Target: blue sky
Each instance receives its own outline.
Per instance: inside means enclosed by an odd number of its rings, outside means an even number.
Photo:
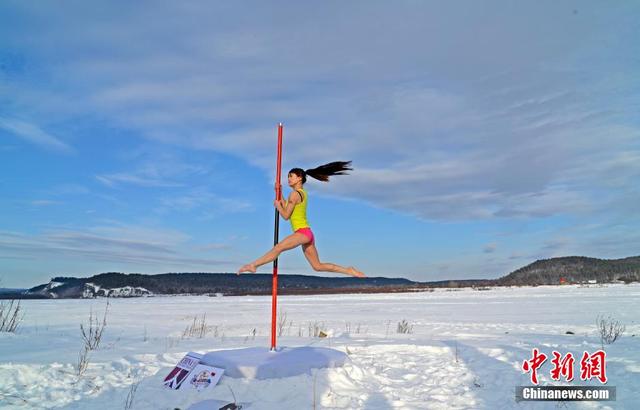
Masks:
[[[285,123],[283,168],[309,168],[334,160],[353,160],[354,172],[325,184],[309,181],[309,216],[322,260],[358,267],[370,276],[405,277],[416,280],[500,277],[537,259],[569,255],[616,258],[640,254],[640,189],[640,53],[639,2],[455,2],[188,2],[81,2],[2,1],[0,11],[0,287],[33,286],[60,275],[85,276],[107,271],[150,273],[175,272],[231,272],[266,251],[272,243],[276,124]],[[281,257],[280,272],[314,274],[298,249]]]

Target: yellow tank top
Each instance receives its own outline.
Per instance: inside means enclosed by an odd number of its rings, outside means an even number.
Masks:
[[[304,228],[309,226],[306,216],[307,202],[307,194],[304,189],[300,189],[298,192],[302,193],[302,202],[295,205],[295,206],[290,218],[291,227],[294,232],[299,229]]]

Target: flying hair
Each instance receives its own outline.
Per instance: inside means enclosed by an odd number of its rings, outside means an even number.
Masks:
[[[351,161],[337,161],[322,165],[312,169],[304,170],[300,168],[294,168],[289,171],[289,173],[293,173],[302,178],[303,185],[306,181],[306,176],[309,176],[320,181],[327,182],[329,181],[329,177],[336,175],[348,175],[347,171],[354,170],[351,167]]]

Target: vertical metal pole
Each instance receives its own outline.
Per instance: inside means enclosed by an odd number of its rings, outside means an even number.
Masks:
[[[277,279],[278,265],[278,259],[276,258],[273,262],[272,291],[272,314],[271,337],[271,346],[270,350],[276,350],[276,332],[277,310],[277,295],[278,283]],[[277,157],[276,188],[276,200],[280,200],[282,198],[281,177],[281,157],[282,147],[283,125],[281,122],[278,126],[278,140]],[[274,242],[274,246],[278,244],[279,240],[279,213],[277,207],[275,211]]]

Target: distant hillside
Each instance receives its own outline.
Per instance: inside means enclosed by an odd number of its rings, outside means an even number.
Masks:
[[[640,256],[610,260],[576,256],[554,258],[539,260],[515,271],[496,281],[496,285],[559,285],[562,278],[566,283],[585,283],[591,280],[600,283],[608,283],[618,281],[631,282],[640,280]]]
[[[514,286],[557,285],[562,283],[587,283],[591,281],[602,283],[640,281],[640,256],[611,260],[574,256],[569,256],[536,261],[499,279],[455,280],[446,280],[426,282],[417,282],[402,278],[382,278],[325,277],[301,275],[279,275],[279,294],[375,293],[385,293],[429,290],[435,288],[453,288],[472,287],[480,289],[492,286]],[[190,294],[199,295],[271,295],[272,274],[245,274],[238,276],[231,273],[171,273],[152,275],[113,273],[97,274],[89,278],[55,277],[48,283],[37,286],[26,291],[18,290],[8,290],[0,293],[0,299],[19,298],[23,299],[46,298],[90,298],[98,296],[119,297]]]
[[[116,297],[128,297],[158,295],[194,294],[257,295],[271,294],[272,274],[244,274],[239,276],[235,274],[211,273],[172,273],[153,275],[113,273],[104,273],[87,278],[55,277],[48,283],[29,289],[26,294],[32,297],[63,298],[74,298],[103,296]],[[278,280],[279,294],[303,293],[338,293],[346,291],[381,292],[406,290],[419,285],[419,283],[401,278],[358,278],[346,277],[334,278],[299,275],[279,275]]]

